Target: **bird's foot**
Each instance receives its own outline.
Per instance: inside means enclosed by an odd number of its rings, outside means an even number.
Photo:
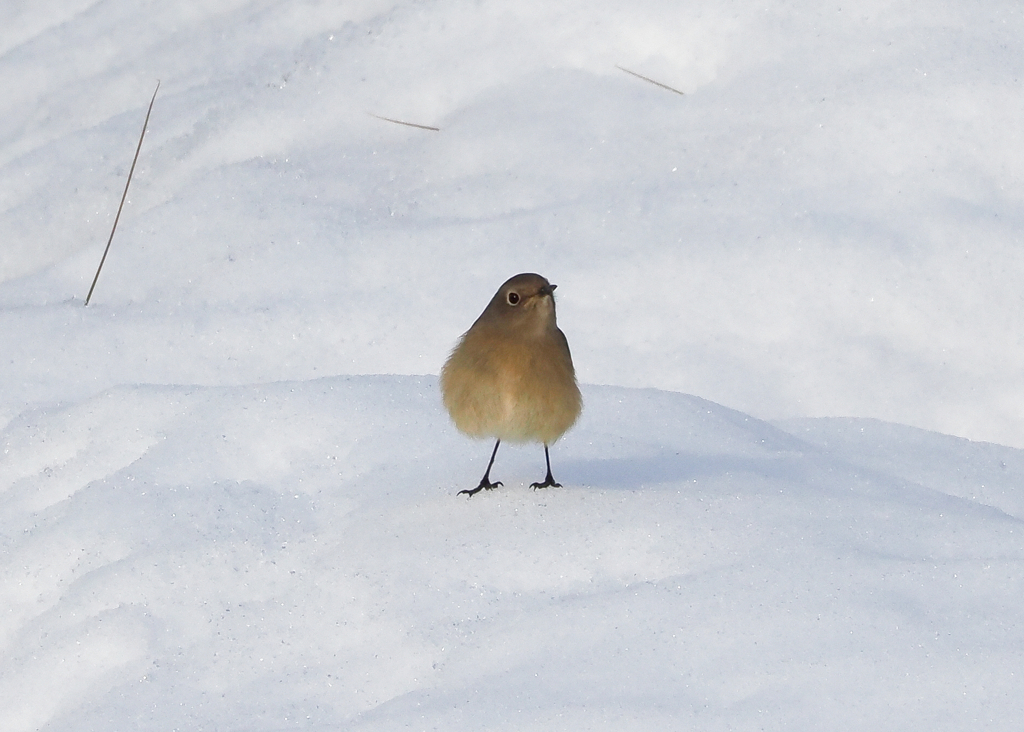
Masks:
[[[531,486],[534,490],[542,488],[553,487],[563,487],[560,483],[555,482],[552,476],[549,474],[543,483],[539,482],[532,483]]]
[[[475,488],[471,490],[467,489],[461,491],[456,495],[461,495],[465,494],[471,497],[482,490],[492,490],[497,487],[504,485],[499,481],[492,483],[485,478],[481,480],[480,484]]]

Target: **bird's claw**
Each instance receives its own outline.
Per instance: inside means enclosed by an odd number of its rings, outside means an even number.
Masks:
[[[482,490],[492,490],[497,487],[503,485],[503,483],[499,481],[492,483],[486,480],[482,480],[480,484],[475,488],[471,490],[467,489],[458,492],[457,495],[461,495],[465,494],[472,497],[474,495]]]
[[[531,484],[531,488],[535,490],[542,488],[553,487],[563,487],[560,483],[555,482],[552,478],[548,477],[543,483],[537,482]]]

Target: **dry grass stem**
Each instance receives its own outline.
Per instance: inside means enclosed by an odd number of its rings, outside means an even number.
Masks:
[[[138,143],[128,176],[125,188],[118,208],[110,235],[100,262],[85,301],[86,307],[90,301],[99,276],[106,259],[126,198],[139,155],[146,130],[155,99],[160,86],[160,81],[158,80],[154,93],[149,105]]]
[[[619,70],[645,81],[680,95],[684,95],[684,92],[645,76],[620,66],[616,66]]]
[[[371,113],[367,113],[371,116],[377,119],[400,125],[421,129],[432,131],[440,131],[439,128],[420,124],[403,121],[385,117]]]

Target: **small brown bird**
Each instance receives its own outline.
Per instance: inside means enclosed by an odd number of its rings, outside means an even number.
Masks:
[[[525,442],[538,441],[544,444],[547,473],[544,482],[533,483],[532,488],[561,487],[552,476],[548,448],[575,423],[581,411],[582,402],[566,337],[557,326],[553,293],[556,286],[540,275],[526,273],[513,276],[501,286],[483,312],[459,341],[442,369],[440,379],[443,402],[457,428],[471,437],[495,437],[496,443],[484,475],[477,488],[458,492],[472,496],[483,489],[491,490],[503,483],[490,481],[489,474],[501,441]]]

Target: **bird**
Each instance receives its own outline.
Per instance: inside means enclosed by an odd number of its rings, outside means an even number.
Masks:
[[[478,486],[458,493],[472,496],[484,489],[491,490],[503,483],[490,481],[490,472],[501,442],[542,442],[547,471],[544,481],[530,484],[533,489],[562,486],[553,479],[548,448],[574,425],[583,408],[567,338],[557,326],[553,293],[556,286],[535,272],[514,275],[501,285],[482,313],[459,340],[441,370],[440,383],[443,403],[457,429],[466,435],[477,438],[491,437],[496,440],[487,468]]]

